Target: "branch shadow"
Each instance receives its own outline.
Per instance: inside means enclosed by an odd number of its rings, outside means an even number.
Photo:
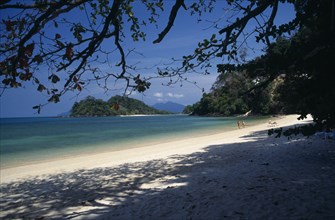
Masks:
[[[99,168],[33,178],[1,185],[0,217],[4,219],[157,219],[262,219],[270,217],[276,219],[299,218],[318,219],[330,219],[335,217],[335,188],[335,146],[334,141],[323,141],[321,146],[314,147],[320,140],[303,138],[287,141],[267,137],[262,131],[241,138],[246,142],[207,146],[204,152],[199,152],[187,155],[175,155],[165,159],[134,163],[129,163],[114,167]]]

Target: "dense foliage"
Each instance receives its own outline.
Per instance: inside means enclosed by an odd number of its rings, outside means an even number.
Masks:
[[[109,116],[116,115],[114,111],[112,109],[110,105],[106,102],[100,99],[96,99],[93,97],[89,96],[83,100],[79,102],[75,102],[73,106],[72,107],[70,116],[73,117],[85,117],[104,116]]]
[[[107,102],[100,99],[96,99],[93,97],[89,96],[79,102],[74,103],[73,108],[72,106],[70,117],[93,117],[108,116],[125,115],[148,114],[148,115],[153,114],[163,114],[168,112],[160,111],[150,107],[138,100],[127,97],[117,96],[110,98]]]
[[[267,114],[271,113],[299,113],[303,119],[307,114],[312,114],[314,121],[318,124],[316,129],[332,129],[335,125],[335,77],[334,73],[335,65],[333,58],[335,49],[335,1],[324,0],[326,1],[306,1],[300,6],[301,22],[295,33],[289,36],[278,37],[275,43],[270,43],[264,55],[241,65],[225,64],[218,65],[218,69],[221,73],[210,94],[205,94],[201,101],[188,109],[196,114],[221,114],[225,115],[238,114],[251,110],[255,113]]]
[[[236,69],[246,69],[250,77],[262,79],[260,85],[264,87],[282,75],[283,82],[278,88],[276,92],[278,96],[278,100],[282,103],[283,111],[289,113],[300,113],[302,118],[308,114],[312,114],[314,121],[317,122],[319,128],[331,129],[335,127],[335,85],[334,87],[335,77],[334,73],[335,65],[334,61],[335,41],[335,1],[324,0],[326,1],[307,1],[301,10],[311,15],[302,17],[301,25],[293,36],[287,39],[279,38],[276,43],[270,45],[265,55],[246,64],[237,67]],[[219,69],[223,71],[224,67],[219,65]]]
[[[280,113],[282,109],[281,104],[277,99],[276,90],[282,79],[279,78],[265,87],[249,91],[258,84],[258,81],[249,77],[244,70],[243,72],[234,71],[230,72],[221,74],[216,81],[213,86],[210,93],[204,94],[200,101],[191,106],[187,106],[184,110],[185,113],[196,115],[217,115],[224,116],[241,115],[249,112],[253,114],[262,114],[264,115]]]

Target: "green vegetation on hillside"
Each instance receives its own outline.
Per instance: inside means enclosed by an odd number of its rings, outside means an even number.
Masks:
[[[220,115],[229,116],[239,114],[243,114],[251,110],[253,114],[258,114],[299,113],[303,116],[311,112],[316,121],[327,118],[328,124],[334,124],[334,114],[330,112],[334,109],[334,103],[330,101],[335,93],[332,85],[333,81],[328,75],[329,70],[324,67],[333,65],[325,58],[326,54],[330,53],[328,50],[322,51],[315,55],[313,59],[307,62],[311,63],[315,62],[316,57],[319,64],[320,73],[316,74],[315,69],[316,64],[312,65],[311,69],[306,68],[307,64],[300,64],[310,58],[302,55],[307,52],[298,50],[300,44],[306,44],[306,40],[307,36],[312,35],[308,30],[304,29],[289,39],[281,38],[271,45],[264,55],[253,60],[243,65],[218,65],[218,69],[220,73],[216,81],[213,85],[210,93],[204,94],[201,100],[197,103],[184,109],[186,113],[192,113],[198,115]],[[298,59],[299,56],[304,58],[298,62],[294,61]],[[304,65],[303,69],[300,65]]]
[[[109,116],[116,115],[109,105],[104,101],[100,99],[96,99],[91,96],[89,96],[79,102],[75,102],[73,106],[72,107],[70,116],[73,117],[84,117],[103,116]]]
[[[91,117],[108,116],[125,115],[148,114],[148,115],[153,114],[167,114],[167,112],[157,110],[148,106],[142,102],[138,100],[132,98],[119,96],[115,96],[106,101],[108,102],[89,96],[79,102],[74,103],[71,110],[71,117]]]
[[[258,81],[248,76],[245,71],[237,72],[239,71],[232,71],[230,72],[221,74],[213,85],[210,93],[204,94],[200,101],[191,106],[187,106],[184,110],[184,113],[198,115],[215,115],[228,116],[245,114],[246,112],[250,111],[254,114],[274,114],[282,111],[281,104],[277,99],[276,93],[276,89],[280,82],[280,78],[279,78],[264,88],[250,91],[253,87],[257,85]]]

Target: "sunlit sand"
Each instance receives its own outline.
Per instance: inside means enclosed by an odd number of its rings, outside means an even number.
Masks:
[[[6,169],[1,170],[1,218],[54,218],[77,219],[87,218],[122,219],[245,219],[284,219],[291,218],[330,219],[335,216],[335,173],[334,169],[335,157],[335,145],[333,140],[325,140],[315,137],[295,137],[291,139],[268,137],[267,130],[272,127],[267,123],[254,126],[246,126],[241,129],[234,128],[228,132],[162,143],[144,147],[77,157]],[[286,127],[301,123],[311,123],[310,118],[298,122],[296,114],[272,119],[277,123],[276,127]]]

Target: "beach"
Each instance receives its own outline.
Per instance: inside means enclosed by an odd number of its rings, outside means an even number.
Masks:
[[[138,148],[53,160],[22,166],[1,169],[0,218],[7,219],[335,219],[335,141],[314,136],[308,138],[299,136],[276,138],[267,135],[268,129],[311,123],[311,118],[301,121],[297,120],[297,114],[273,118],[275,126],[264,123],[239,129],[235,127],[230,131],[202,136],[164,142]]]

